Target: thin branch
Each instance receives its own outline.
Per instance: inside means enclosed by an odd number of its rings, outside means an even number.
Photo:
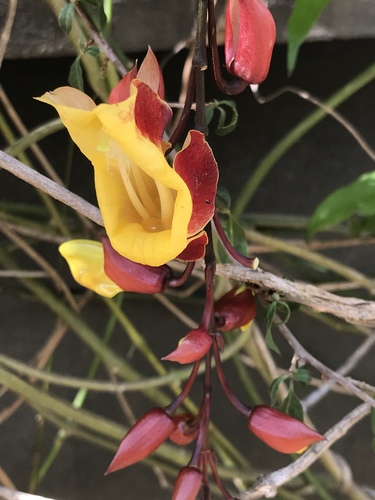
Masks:
[[[7,17],[6,18],[4,27],[2,33],[0,37],[0,68],[1,68],[7,47],[11,34],[12,29],[16,13],[17,6],[18,0],[9,0]]]
[[[216,274],[226,278],[248,283],[253,286],[254,291],[260,290],[271,297],[275,292],[284,300],[306,305],[315,311],[332,314],[350,323],[370,327],[375,327],[375,302],[369,301],[363,299],[350,297],[342,297],[325,291],[316,286],[300,282],[287,280],[276,276],[268,272],[264,272],[259,269],[255,271],[244,267],[231,265],[217,265]]]
[[[18,160],[8,155],[2,151],[0,151],[0,166],[14,175],[36,188],[51,196],[53,198],[69,206],[97,224],[103,227],[103,221],[99,209],[95,207],[77,195],[43,175],[24,164]]]
[[[370,405],[363,403],[348,414],[325,434],[326,441],[323,441],[313,446],[294,462],[289,465],[269,474],[263,476],[248,490],[239,496],[239,500],[250,500],[260,498],[270,498],[275,496],[279,487],[296,477],[311,466],[321,455],[337,441],[345,435],[354,426],[370,413]]]
[[[341,375],[345,375],[355,368],[362,360],[364,356],[368,355],[375,342],[375,335],[371,335],[361,344],[336,371],[337,374]],[[307,409],[311,407],[326,396],[329,392],[334,382],[330,381],[324,383],[321,387],[307,396],[302,402],[305,409]],[[353,384],[357,385],[357,381],[350,379]]]
[[[342,376],[322,363],[313,356],[299,343],[290,330],[285,324],[281,324],[281,320],[275,315],[275,321],[277,321],[277,328],[290,345],[296,355],[302,360],[308,363],[316,369],[326,378],[333,381],[346,388],[352,393],[372,407],[375,408],[375,400],[366,393],[353,384],[350,378]]]
[[[26,493],[12,490],[7,488],[3,487],[0,486],[0,500],[53,500],[53,499],[36,495]]]
[[[94,25],[84,9],[78,1],[74,2],[75,9],[79,15],[82,21],[89,33],[89,35],[95,42],[99,48],[103,51],[107,58],[111,61],[118,72],[123,77],[127,72],[125,67],[115,53],[112,48],[104,37],[98,33],[98,31]]]
[[[259,94],[259,90],[253,91],[254,96],[260,104],[269,102],[286,93],[291,93],[296,95],[302,99],[310,102],[324,111],[344,127],[368,156],[375,162],[375,152],[354,126],[338,112],[328,105],[307,91],[293,86],[287,86],[283,87],[273,94],[264,97]]]

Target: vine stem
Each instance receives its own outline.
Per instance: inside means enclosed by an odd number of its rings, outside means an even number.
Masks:
[[[276,163],[283,155],[309,131],[323,119],[327,116],[327,112],[320,108],[311,113],[278,142],[262,160],[244,187],[237,199],[233,209],[233,215],[236,217],[240,216],[260,185]],[[336,108],[346,100],[375,78],[375,62],[367,68],[330,97],[323,105],[329,108]]]

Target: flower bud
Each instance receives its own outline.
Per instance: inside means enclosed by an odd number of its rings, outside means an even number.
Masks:
[[[69,266],[71,272],[75,280],[81,285],[92,290],[98,294],[110,298],[123,291],[119,286],[108,277],[104,271],[104,257],[102,244],[98,242],[90,240],[77,240],[69,240],[59,246],[59,252],[66,260]]]
[[[282,453],[296,453],[301,452],[308,446],[318,441],[326,440],[323,436],[297,419],[270,407],[260,405],[254,407],[251,412],[248,421],[248,426],[251,432],[269,446]]]
[[[102,239],[104,251],[104,269],[107,276],[123,290],[130,292],[134,292],[148,294],[160,293],[164,290],[167,278],[173,274],[170,267],[166,265],[155,267],[134,262],[120,255],[112,246],[108,238],[104,237]]]
[[[270,12],[261,0],[229,0],[226,13],[225,38],[225,55],[226,65],[228,72],[245,81],[251,84],[259,84],[265,79],[268,73],[274,44],[276,37],[276,30],[274,20]]]
[[[201,471],[197,468],[192,466],[187,466],[181,469],[177,477],[172,497],[172,500],[195,500],[199,492],[202,482],[202,475]]]
[[[194,424],[194,418],[192,415],[184,413],[185,414],[179,414],[174,416],[174,420],[176,424],[176,427],[169,437],[171,441],[179,445],[186,445],[190,443],[196,439],[199,431],[198,426]]]
[[[108,468],[106,474],[113,472],[133,464],[145,458],[155,451],[171,434],[176,429],[176,424],[172,417],[162,408],[153,408],[137,421],[125,436],[121,442],[116,454]]]
[[[205,331],[199,328],[191,331],[186,336],[181,339],[177,348],[168,355],[162,358],[162,360],[176,361],[182,364],[192,363],[202,358],[209,350],[212,344],[212,337]]]
[[[217,330],[221,332],[226,332],[238,328],[245,330],[250,325],[256,314],[256,306],[254,296],[250,289],[246,288],[239,289],[235,287],[223,296],[214,304],[214,308]]]

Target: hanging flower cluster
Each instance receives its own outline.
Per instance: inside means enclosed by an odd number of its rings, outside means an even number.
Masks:
[[[194,500],[203,486],[208,493],[208,467],[212,470],[215,481],[226,499],[232,498],[220,481],[209,439],[212,357],[222,386],[230,402],[246,417],[248,429],[266,444],[283,453],[300,452],[308,446],[324,438],[302,422],[273,408],[262,405],[251,407],[241,402],[228,386],[222,367],[220,353],[226,346],[221,334],[239,330],[248,330],[256,314],[254,291],[248,286],[235,285],[219,299],[214,301],[214,279],[216,262],[211,233],[211,221],[222,244],[235,262],[256,270],[258,260],[239,254],[232,246],[215,211],[215,201],[218,179],[218,167],[212,152],[201,130],[205,130],[203,86],[199,84],[205,64],[204,59],[194,61],[187,103],[196,100],[196,128],[189,131],[171,166],[165,157],[172,145],[165,140],[165,131],[172,115],[171,109],[164,100],[164,82],[158,63],[150,49],[141,66],[130,71],[111,92],[108,104],[97,104],[81,91],[63,86],[38,98],[56,109],[73,140],[93,165],[97,198],[106,231],[99,241],[77,239],[63,243],[59,248],[77,282],[103,296],[112,297],[122,291],[151,294],[163,292],[167,287],[178,287],[188,278],[197,260],[204,258],[206,295],[204,310],[198,327],[189,331],[163,360],[183,364],[193,363],[192,371],[180,394],[165,408],[153,408],[137,421],[124,437],[107,471],[111,473],[146,458],[168,439],[180,446],[195,443],[190,462],[178,473],[172,498],[176,500]],[[261,0],[229,0],[226,15],[225,58],[228,72],[235,77],[227,83],[220,74],[215,34],[214,1],[208,0],[208,17],[204,11],[198,18],[198,33],[204,32],[208,18],[212,68],[219,87],[229,94],[241,92],[249,83],[257,84],[264,80],[268,72],[275,38],[275,26],[272,16]],[[195,381],[203,358],[205,362],[204,391],[202,403],[196,415],[185,413],[181,408]],[[186,261],[186,268],[181,276],[174,276],[168,262],[174,259]],[[197,36],[198,55],[206,52],[205,40]],[[180,135],[189,113],[183,113],[183,117],[173,136]]]

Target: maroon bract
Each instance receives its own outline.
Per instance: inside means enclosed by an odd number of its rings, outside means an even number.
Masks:
[[[164,80],[157,60],[152,50],[151,51],[150,47],[138,71],[137,65],[132,70],[128,72],[112,90],[109,97],[109,103],[112,104],[118,103],[127,99],[130,95],[130,86],[133,80],[137,79],[147,84],[153,91],[159,95],[161,99],[164,99]]]
[[[245,81],[251,84],[259,84],[265,79],[268,73],[274,44],[276,37],[276,30],[274,20],[270,12],[261,0],[229,0],[226,13],[225,38],[225,55],[226,65],[228,72]]]
[[[188,466],[181,469],[177,477],[172,497],[172,500],[195,500],[199,492],[202,482],[202,475],[201,471],[197,468],[192,466]]]
[[[239,292],[237,286],[223,296],[214,304],[214,308],[217,330],[221,332],[226,332],[238,328],[247,327],[254,318],[256,314],[256,306],[254,297],[252,292],[247,288]]]
[[[132,261],[120,255],[112,246],[108,238],[102,237],[104,253],[104,269],[107,276],[117,285],[125,291],[149,294],[160,293],[164,290],[167,280],[172,274],[171,268],[167,265],[156,267],[140,264]]]
[[[269,446],[282,453],[295,453],[303,451],[306,447],[314,443],[325,439],[322,435],[307,426],[299,420],[275,409],[264,405],[260,405],[253,408],[248,419],[248,426],[251,432]]]
[[[106,472],[108,474],[133,464],[145,458],[155,451],[170,435],[174,431],[176,424],[172,417],[162,408],[153,408],[137,421],[134,426],[130,429],[121,442],[116,454]]]
[[[184,364],[195,362],[203,357],[209,350],[212,344],[212,337],[204,330],[200,329],[196,329],[189,332],[186,336],[182,338],[177,348],[168,355],[162,358],[164,360],[175,361]]]

